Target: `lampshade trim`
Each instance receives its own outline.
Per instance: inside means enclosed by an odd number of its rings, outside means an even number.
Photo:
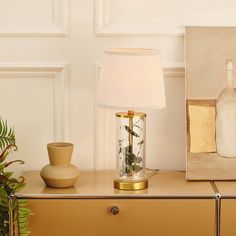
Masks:
[[[134,110],[154,110],[161,109],[166,107],[166,104],[164,104],[157,106],[148,106],[150,107],[146,106],[145,107],[139,106],[141,107],[137,106],[133,107],[123,106],[116,106],[102,103],[96,102],[96,105],[102,108],[108,109],[121,110],[131,110],[129,109]]]

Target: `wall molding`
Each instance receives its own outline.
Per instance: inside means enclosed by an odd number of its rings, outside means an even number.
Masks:
[[[96,32],[96,36],[184,36],[184,27],[180,26],[170,26],[170,22],[164,21],[160,19],[152,19],[152,21],[148,22],[143,21],[142,18],[138,18],[133,21],[123,20],[119,22],[112,22],[111,18],[110,9],[110,0],[95,0],[95,6]]]
[[[96,106],[95,101],[94,103],[94,142],[95,146],[94,151],[94,166],[95,170],[104,170],[115,169],[115,114],[114,116],[115,111],[100,108]],[[182,63],[180,64],[175,64],[164,66],[163,70],[164,72],[164,78],[181,78],[185,79],[185,70]],[[96,64],[96,75],[95,83],[94,87],[96,88],[96,86],[98,79],[100,64]],[[109,143],[111,145],[106,145]]]
[[[42,65],[24,64],[0,64],[0,79],[15,78],[23,79],[24,78],[36,78],[49,79],[54,78],[54,141],[61,141],[70,140],[70,91],[69,72],[69,68],[68,64],[49,64],[45,65],[41,64]]]
[[[163,70],[164,78],[166,77],[171,78],[180,78],[178,77],[184,78],[185,76],[185,68],[184,63],[174,63],[172,64],[167,64],[163,66]],[[98,80],[99,68],[100,70],[101,65],[102,64],[98,63],[96,65],[96,78],[95,87]]]
[[[96,36],[109,36],[113,37],[115,36],[119,37],[124,36],[147,36],[170,37],[183,37],[185,33],[185,26],[235,26],[236,22],[229,18],[218,20],[220,19],[202,18],[193,18],[173,19],[154,17],[147,19],[141,17],[137,17],[130,19],[122,18],[118,20],[120,21],[113,22],[111,18],[111,0],[95,0],[95,32]]]
[[[164,75],[164,78],[185,78],[185,69],[183,65],[184,64],[175,64],[177,65],[168,66],[164,66],[163,71]]]
[[[52,8],[52,12],[51,21],[45,22],[35,22],[28,20],[30,21],[19,22],[9,21],[0,22],[0,37],[9,36],[15,37],[20,36],[66,36],[68,33],[68,1],[70,0],[51,0]]]

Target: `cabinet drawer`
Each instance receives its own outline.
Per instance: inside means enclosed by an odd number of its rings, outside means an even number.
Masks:
[[[29,199],[29,206],[32,210],[34,214],[30,220],[30,230],[33,236],[75,236],[79,235],[84,236],[109,236],[132,235],[139,236],[143,235],[178,236],[214,236],[215,220],[215,201],[210,199],[119,199],[33,199]],[[111,214],[111,209],[114,205],[119,208],[119,213],[115,215]]]

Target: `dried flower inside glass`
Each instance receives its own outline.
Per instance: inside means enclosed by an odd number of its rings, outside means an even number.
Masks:
[[[133,113],[132,115],[128,115],[128,113],[116,113],[117,121],[117,154],[117,178],[123,181],[141,181],[145,179],[145,141],[144,143],[145,137],[145,119],[146,113]]]

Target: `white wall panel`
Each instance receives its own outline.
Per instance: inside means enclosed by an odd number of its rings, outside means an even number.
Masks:
[[[20,0],[22,1],[14,0],[0,0],[0,36],[37,36],[41,35],[48,36],[61,36],[65,35],[67,30],[68,4],[68,0]]]
[[[234,9],[232,6],[234,5],[234,0],[221,1],[209,0],[208,1],[202,0],[195,1],[181,0],[176,1],[170,0],[143,0],[139,1],[135,0],[96,0],[96,25],[97,35],[102,36],[140,35],[179,36],[183,35],[185,25],[221,25],[232,26],[236,24]]]
[[[13,157],[17,159],[21,159],[25,161],[24,170],[31,169],[39,169],[48,162],[46,143],[64,139],[69,135],[69,119],[68,108],[69,104],[68,95],[68,85],[67,68],[63,65],[44,66],[22,65],[0,65],[0,86],[1,90],[0,97],[1,116],[3,119],[7,119],[10,126],[14,126],[18,151],[13,154]],[[18,166],[16,170],[23,168]]]

